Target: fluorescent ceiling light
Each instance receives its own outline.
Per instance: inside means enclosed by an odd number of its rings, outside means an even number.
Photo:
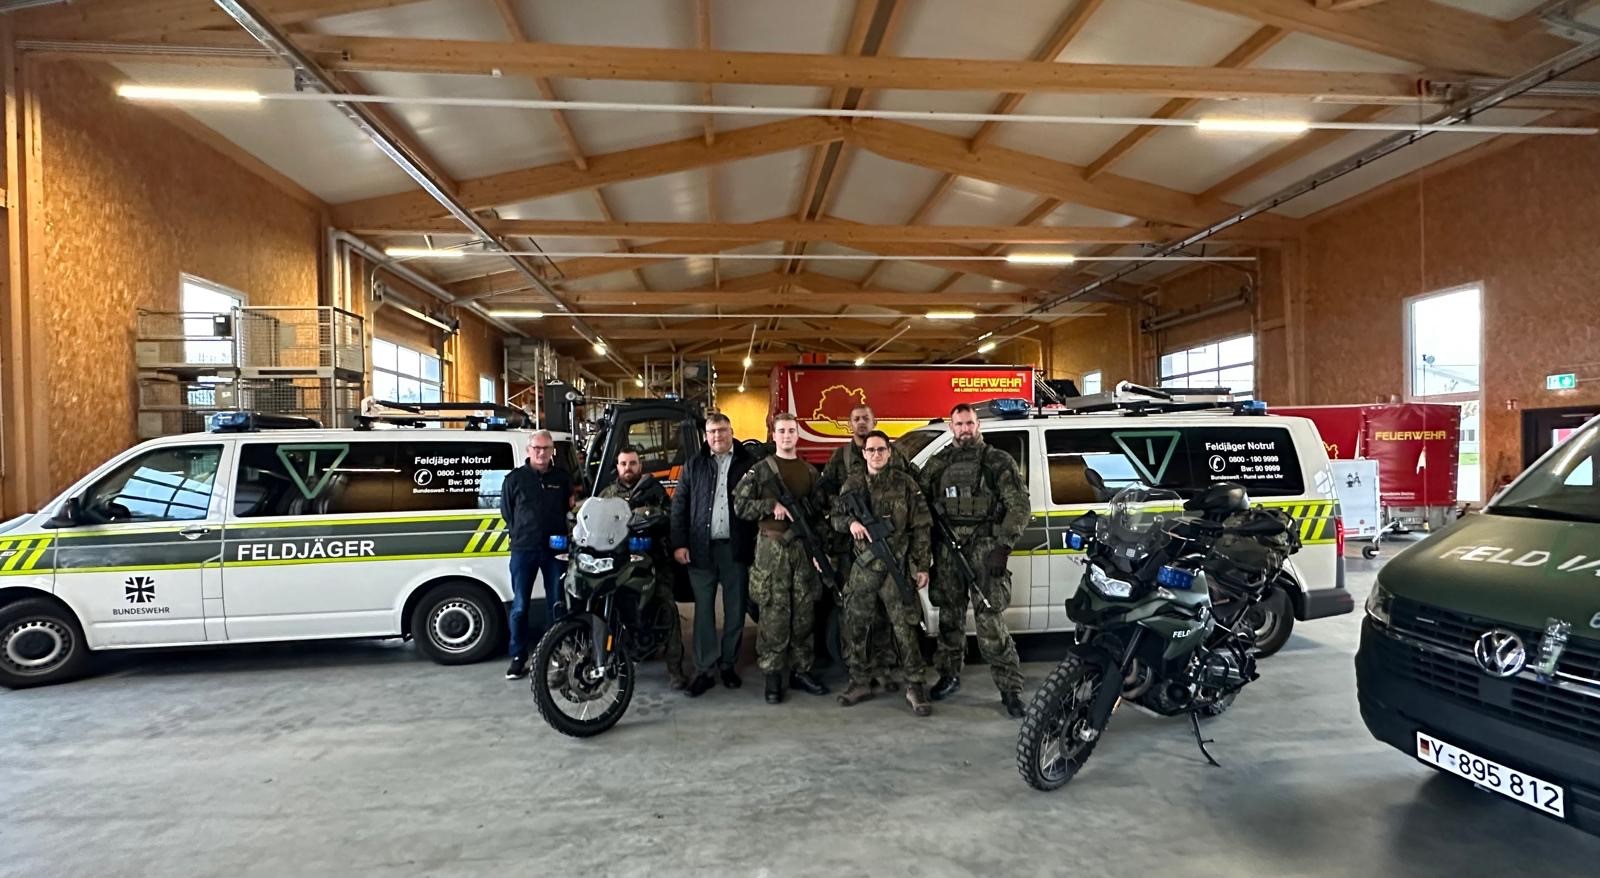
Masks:
[[[641,374],[640,376],[636,377],[635,382],[637,387],[642,388],[646,385]]]
[[[992,350],[996,347],[996,342],[992,341],[986,341],[977,348],[978,353],[986,353]]]
[[[499,318],[522,319],[540,319],[544,317],[545,313],[539,310],[523,309],[508,309],[506,310],[494,310],[489,312],[491,316]]]
[[[975,316],[974,312],[962,310],[935,310],[926,312],[926,318],[936,320],[942,319],[947,320],[964,320],[973,319]]]
[[[1225,132],[1294,135],[1303,134],[1310,130],[1311,124],[1308,120],[1281,119],[1215,118],[1202,118],[1197,121],[1195,127],[1202,132]]]
[[[448,249],[437,249],[422,247],[412,247],[396,246],[386,248],[384,252],[387,256],[395,258],[432,258],[453,260],[462,258],[468,255],[465,251]]]
[[[751,356],[745,356],[742,361],[742,366],[747,369],[751,367],[753,362]]]
[[[117,88],[117,94],[125,99],[153,101],[221,103],[259,104],[262,100],[262,95],[254,90],[152,86],[124,84]]]
[[[855,366],[863,366],[866,360],[865,356],[859,356],[855,358],[854,363]]]
[[[605,356],[607,352],[607,346],[602,340],[596,340],[593,344],[593,349],[596,354],[601,356]]]
[[[1076,257],[1072,254],[1036,253],[1013,253],[1006,255],[1005,262],[1013,264],[1042,265],[1067,265],[1076,261]]]

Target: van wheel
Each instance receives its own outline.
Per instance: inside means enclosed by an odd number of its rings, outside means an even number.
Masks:
[[[0,685],[10,689],[19,689],[65,682],[87,672],[90,656],[81,628],[73,614],[53,602],[42,599],[26,599],[0,608]]]
[[[411,632],[420,652],[439,664],[456,665],[473,663],[487,659],[498,651],[507,629],[504,606],[486,590],[474,584],[456,582],[440,584],[427,592],[414,609],[411,621]]]
[[[1244,621],[1255,631],[1256,654],[1258,658],[1265,658],[1279,651],[1289,639],[1295,623],[1292,603],[1287,592],[1282,587],[1273,587],[1258,604],[1251,608]]]

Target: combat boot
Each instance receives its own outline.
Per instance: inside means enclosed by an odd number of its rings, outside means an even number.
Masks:
[[[906,698],[915,716],[924,717],[931,715],[931,705],[925,692],[923,684],[909,682],[906,686]]]
[[[769,704],[780,704],[783,699],[783,676],[778,673],[766,673],[765,678],[765,701]]]
[[[1001,694],[1001,700],[1006,711],[1010,717],[1019,719],[1025,716],[1026,710],[1021,701],[1019,692],[1003,691]]]
[[[852,681],[845,692],[836,697],[839,705],[848,707],[873,698],[874,694],[870,687],[864,684]]]
[[[960,687],[959,675],[941,675],[930,691],[931,698],[937,702],[953,695],[959,691]]]
[[[791,677],[791,685],[817,696],[829,694],[830,689],[809,671],[795,671]]]

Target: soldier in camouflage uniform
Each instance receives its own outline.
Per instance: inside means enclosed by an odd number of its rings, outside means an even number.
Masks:
[[[974,606],[979,652],[989,665],[1007,714],[1019,718],[1026,712],[1020,698],[1023,681],[1016,648],[1002,615],[1011,600],[1007,559],[1031,517],[1029,498],[1017,465],[1010,455],[983,443],[979,422],[971,407],[962,403],[952,410],[950,421],[955,440],[932,457],[921,469],[921,487],[931,502],[939,503],[977,574],[992,609]],[[938,646],[933,663],[941,675],[930,694],[937,701],[958,692],[965,653],[965,620],[971,596],[942,543],[936,551],[931,602],[940,608]]]
[[[798,424],[793,415],[780,412],[772,425],[774,453],[758,461],[740,480],[734,491],[734,512],[743,519],[759,521],[754,561],[749,574],[749,593],[761,610],[756,647],[759,666],[765,675],[765,700],[771,704],[781,703],[790,684],[818,696],[830,691],[813,674],[815,605],[823,587],[804,542],[792,524],[795,515],[808,515],[807,521],[818,534],[826,533],[820,516],[807,509],[788,509],[779,498],[785,494],[799,504],[814,496],[820,476],[815,468],[797,456]]]
[[[844,630],[848,631],[846,661],[852,682],[838,701],[848,707],[874,696],[868,679],[876,665],[871,658],[868,633],[876,620],[885,616],[895,643],[904,680],[907,700],[917,717],[932,713],[925,687],[926,666],[916,632],[921,619],[920,601],[909,603],[884,561],[873,554],[865,524],[852,516],[842,499],[854,493],[865,494],[872,514],[888,520],[891,527],[890,548],[919,590],[928,586],[931,556],[930,513],[913,475],[887,465],[891,451],[888,436],[876,430],[869,433],[863,450],[867,463],[866,470],[847,478],[831,516],[834,529],[854,537],[853,561],[845,588]]]
[[[849,419],[854,439],[835,450],[824,468],[819,489],[830,505],[850,475],[866,472],[866,461],[862,450],[868,434],[877,428],[876,418],[870,406],[858,405],[851,410]],[[876,663],[868,685],[877,686],[880,682],[887,691],[897,691],[899,684],[896,678],[899,674],[894,647],[885,619],[881,620],[870,629],[868,655]],[[916,474],[909,462],[891,443],[889,467]],[[845,544],[833,561],[837,569],[847,571],[851,565],[849,546]],[[841,644],[847,649],[845,629],[840,625]],[[836,608],[841,614],[843,608]]]
[[[651,535],[659,549],[653,552],[654,584],[650,594],[640,595],[640,606],[646,613],[653,606],[657,625],[664,624],[669,627],[663,655],[668,668],[670,687],[675,690],[684,689],[688,682],[684,667],[684,649],[680,618],[673,592],[673,571],[664,552],[667,542],[665,533]],[[643,474],[639,454],[630,446],[623,446],[617,453],[616,478],[597,494],[602,498],[621,498],[628,501],[631,509],[653,509],[665,512],[670,504],[664,487],[651,474]]]

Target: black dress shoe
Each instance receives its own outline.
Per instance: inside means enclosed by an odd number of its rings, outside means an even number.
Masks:
[[[721,670],[721,679],[724,686],[731,689],[736,689],[742,687],[742,681],[732,667],[728,667]]]
[[[928,694],[934,701],[940,701],[958,692],[960,688],[960,681],[958,676],[941,675]]]
[[[1010,717],[1019,719],[1024,717],[1026,713],[1025,708],[1020,699],[1020,693],[1014,692],[1001,692],[1001,699],[1006,711]]]
[[[698,697],[711,689],[715,684],[714,678],[710,674],[702,673],[697,675],[689,685],[686,691],[689,697]]]
[[[790,682],[795,687],[817,696],[825,695],[831,692],[829,688],[810,672],[798,671],[791,676]]]
[[[783,679],[780,673],[766,673],[765,678],[765,701],[769,704],[780,704],[783,699]]]

